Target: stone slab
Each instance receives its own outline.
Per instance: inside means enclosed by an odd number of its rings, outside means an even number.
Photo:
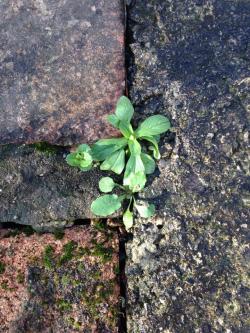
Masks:
[[[17,146],[13,145],[0,146],[0,223],[8,222],[12,222],[31,226],[37,230],[52,230],[56,228],[71,225],[74,220],[95,218],[90,209],[92,201],[100,195],[98,188],[98,183],[101,177],[108,174],[99,171],[97,167],[87,172],[83,172],[67,165],[65,158],[69,151],[65,149],[43,145],[30,146],[26,145]]]
[[[79,332],[113,333],[118,332],[119,304],[119,287],[116,273],[119,269],[118,242],[117,234],[109,230],[101,232],[93,227],[83,226],[78,226],[65,230],[65,235],[42,234],[44,235],[33,234],[27,237],[23,232],[12,230],[4,234],[0,232],[0,333],[23,333],[40,333],[53,332],[57,333],[66,332],[70,333]]]
[[[133,238],[127,245],[127,257],[128,304],[127,315],[128,333],[249,333],[249,244],[250,196],[249,117],[249,86],[250,80],[249,63],[250,55],[249,42],[250,2],[242,0],[216,1],[150,0],[146,2],[135,1],[128,11],[131,46],[131,61],[129,69],[130,94],[135,104],[138,118],[158,113],[169,116],[174,128],[161,142],[162,159],[158,162],[159,167],[141,198],[156,204],[156,216],[150,220],[136,219]]]
[[[56,144],[67,145],[83,142],[92,142],[101,137],[116,136],[116,132],[106,121],[107,114],[113,112],[116,101],[123,94],[125,73],[124,64],[124,9],[123,0],[7,0],[0,2],[0,144],[17,143],[27,143],[45,141]]]

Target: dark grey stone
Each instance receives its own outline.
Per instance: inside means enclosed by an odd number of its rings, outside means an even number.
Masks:
[[[96,168],[87,172],[82,172],[67,165],[65,158],[68,152],[64,149],[47,147],[44,151],[40,151],[31,146],[15,146],[10,145],[0,147],[0,223],[9,222],[14,222],[19,224],[30,225],[37,230],[52,230],[59,227],[70,226],[72,222],[78,219],[88,219],[94,217],[90,210],[91,202],[99,195],[98,186],[98,182],[103,174]]]
[[[114,136],[118,133],[106,122],[106,116],[113,111],[118,98],[124,93],[125,68],[124,63],[124,7],[123,0],[13,0],[0,1],[0,144],[19,143],[29,143],[45,141],[55,144],[67,145],[84,142],[92,142],[101,137]]]
[[[216,0],[209,1],[157,0],[148,1],[133,1],[128,13],[130,37],[129,89],[132,100],[137,106],[138,119],[157,113],[169,116],[173,125],[172,131],[161,142],[162,159],[159,163],[159,170],[150,180],[151,184],[141,196],[156,204],[158,214],[150,220],[137,219],[133,231],[133,239],[127,245],[128,314],[128,333],[198,333],[215,332],[240,333],[249,331],[248,312],[249,281],[248,274],[248,225],[250,218],[250,161],[248,148],[249,126],[249,43],[250,1]]]

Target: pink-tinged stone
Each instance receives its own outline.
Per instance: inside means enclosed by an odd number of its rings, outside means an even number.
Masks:
[[[26,0],[7,0],[0,3],[0,144],[17,143],[28,143],[46,141],[55,144],[69,145],[84,142],[91,142],[104,137],[116,136],[117,132],[106,121],[107,115],[113,112],[117,100],[124,92],[125,71],[124,60],[124,0],[48,0],[44,1]]]
[[[116,275],[118,264],[118,237],[110,231],[102,232],[97,231],[94,227],[78,226],[65,231],[63,239],[57,240],[53,234],[34,235],[27,237],[23,232],[11,237],[1,231],[0,236],[0,332],[36,333],[45,332],[70,332],[110,333],[117,332],[119,307],[119,288]]]

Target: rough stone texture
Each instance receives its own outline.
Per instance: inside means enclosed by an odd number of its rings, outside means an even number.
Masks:
[[[118,238],[112,231],[101,232],[92,227],[78,226],[65,231],[64,239],[58,240],[51,234],[38,235],[34,234],[27,237],[24,233],[11,234],[0,237],[0,333],[57,332],[112,333],[118,331],[119,294],[119,286],[117,282],[116,275],[118,264]]]
[[[17,143],[26,143],[42,141],[64,145],[75,143],[93,141],[98,138],[118,134],[106,121],[106,116],[113,111],[117,99],[124,93],[124,9],[122,0],[6,0],[0,2],[0,144]]]
[[[93,217],[90,208],[91,202],[100,195],[98,188],[98,183],[103,174],[96,168],[86,172],[82,172],[67,165],[65,158],[68,152],[64,149],[46,146],[40,149],[24,145],[20,146],[9,145],[0,147],[0,222],[13,222],[21,224],[30,225],[37,230],[52,230],[57,227],[62,227],[66,225],[71,225],[74,220],[81,219],[88,219]]]
[[[137,219],[132,241],[127,245],[128,311],[128,333],[135,333],[216,333],[245,333],[250,331],[248,301],[250,284],[248,272],[249,254],[247,223],[250,219],[250,169],[250,161],[248,148],[249,106],[248,90],[250,81],[249,68],[249,25],[250,1],[244,1],[152,0],[146,1],[134,1],[128,13],[132,56],[135,60],[130,62],[130,94],[141,117],[156,113],[161,113],[170,117],[174,126],[171,133],[162,140],[161,149],[163,157],[159,164],[159,172],[155,174],[144,196],[157,205],[157,216],[150,220]]]

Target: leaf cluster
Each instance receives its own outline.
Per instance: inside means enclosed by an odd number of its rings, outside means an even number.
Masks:
[[[66,159],[68,164],[78,168],[83,171],[91,170],[94,162],[99,162],[101,170],[111,171],[119,175],[123,174],[123,181],[122,185],[115,183],[113,179],[109,177],[104,177],[100,180],[99,185],[100,190],[105,193],[110,193],[116,186],[124,190],[124,194],[119,196],[115,194],[105,194],[96,199],[91,206],[92,212],[96,215],[104,217],[112,214],[121,208],[124,200],[129,202],[128,207],[123,215],[123,221],[127,230],[133,226],[133,207],[135,207],[141,216],[147,218],[153,215],[155,211],[154,205],[148,203],[138,204],[135,199],[135,194],[143,190],[145,186],[148,174],[152,174],[156,168],[155,160],[161,159],[158,144],[160,139],[160,135],[169,130],[171,126],[169,121],[164,115],[153,115],[142,122],[136,130],[132,127],[131,122],[134,112],[133,106],[127,97],[122,96],[118,101],[114,114],[108,116],[108,121],[121,132],[122,137],[118,138],[102,139],[93,144],[91,147],[85,144],[80,145],[75,152],[68,155]],[[141,145],[142,142],[148,143],[148,145]]]

